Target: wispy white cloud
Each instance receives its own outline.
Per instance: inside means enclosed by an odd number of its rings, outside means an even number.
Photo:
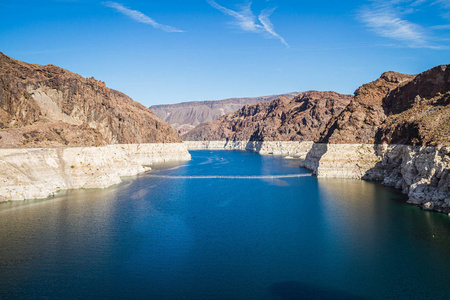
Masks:
[[[434,43],[436,39],[433,29],[444,29],[445,25],[440,28],[436,27],[426,27],[420,24],[408,20],[408,16],[420,11],[423,5],[434,5],[438,4],[441,8],[450,5],[450,0],[383,0],[381,1],[371,1],[371,4],[360,8],[357,12],[357,18],[371,31],[380,36],[394,40],[410,47],[423,48],[442,48]]]
[[[139,11],[130,9],[126,7],[119,3],[111,1],[102,2],[103,5],[114,9],[120,13],[132,19],[137,22],[147,24],[152,26],[155,28],[160,29],[167,32],[184,32],[184,31],[171,26],[161,24]]]
[[[425,33],[425,30],[419,25],[400,18],[396,13],[385,7],[383,8],[373,9],[367,8],[360,10],[360,20],[372,31],[381,36],[405,42],[411,46],[423,46],[427,44]]]
[[[266,31],[271,35],[274,37],[278,38],[285,46],[289,47],[288,43],[285,40],[285,39],[275,32],[274,27],[269,18],[269,17],[273,12],[276,9],[268,9],[262,11],[258,18],[261,23]]]
[[[246,5],[242,5],[239,11],[235,11],[218,4],[215,0],[207,0],[208,3],[214,8],[229,16],[233,17],[236,20],[232,23],[242,30],[248,32],[261,33],[266,35],[267,37],[279,39],[285,46],[289,47],[288,43],[276,32],[272,23],[269,18],[275,9],[267,9],[262,11],[257,18],[251,9],[251,1]]]

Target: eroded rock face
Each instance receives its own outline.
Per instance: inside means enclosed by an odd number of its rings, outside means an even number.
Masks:
[[[183,135],[183,139],[189,141],[213,141],[220,140],[243,141],[313,141],[317,139],[330,119],[335,115],[339,114],[348,104],[352,97],[349,95],[343,95],[333,92],[328,92],[308,91],[292,99],[284,97],[268,102],[259,103],[254,105],[247,105],[235,112],[224,116],[217,121],[201,124],[187,134]]]
[[[364,85],[355,92],[355,97],[345,110],[338,116],[332,119],[320,137],[320,143],[345,144],[363,143],[376,144],[382,143],[393,144],[422,145],[436,146],[449,144],[450,140],[450,68],[446,65],[433,68],[418,75],[406,75],[394,72],[387,72],[375,81]]]
[[[321,135],[320,143],[339,143],[343,144],[364,143],[375,143],[375,135],[379,127],[383,124],[387,117],[383,104],[383,99],[393,90],[404,85],[414,79],[415,75],[407,75],[394,72],[386,72],[378,79],[372,82],[359,87],[355,92],[354,98],[341,114],[335,116],[327,125],[324,131]]]
[[[445,146],[440,147],[426,146],[394,145],[346,144],[315,144],[306,156],[306,160],[300,165],[310,170],[319,177],[338,178],[349,178],[381,181],[385,185],[395,187],[408,195],[408,202],[424,209],[446,213],[450,213],[450,148]]]
[[[420,74],[411,81],[404,85],[394,90],[383,99],[383,107],[388,115],[383,125],[379,127],[376,136],[376,143],[423,145],[437,146],[450,144],[450,66],[444,65],[433,68]]]
[[[295,92],[286,94],[257,97],[235,98],[213,101],[199,101],[187,102],[169,105],[157,105],[149,107],[157,117],[168,123],[182,135],[185,134],[200,124],[214,121],[226,114],[236,111],[246,105],[250,105],[258,103],[271,101],[282,96],[289,98],[293,98],[301,93]]]
[[[45,198],[61,190],[88,188],[104,188],[121,182],[121,176],[133,176],[146,171],[150,165],[156,163],[178,161],[185,161],[191,158],[184,144],[180,143],[157,144],[131,144],[109,145],[102,147],[69,147],[26,149],[0,149],[0,202],[4,201]]]
[[[75,146],[97,146],[109,144],[121,144],[167,142],[180,142],[181,138],[168,124],[160,120],[147,108],[133,100],[124,94],[106,87],[104,83],[92,78],[88,79],[53,65],[44,66],[25,63],[11,58],[0,53],[0,148],[35,147]]]

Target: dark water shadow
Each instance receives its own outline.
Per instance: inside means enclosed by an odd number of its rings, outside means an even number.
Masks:
[[[317,169],[322,156],[326,154],[328,150],[328,144],[320,143],[314,143],[310,151],[309,150],[306,156],[306,159],[300,163],[300,166],[309,170],[315,175],[317,175]]]
[[[320,287],[304,283],[297,281],[285,281],[283,282],[279,282],[274,284],[269,287],[269,291],[272,297],[271,299],[282,300],[292,300],[313,299],[317,300],[328,299],[332,300],[339,299],[353,300],[360,299],[366,299],[361,297],[345,292],[328,288]]]

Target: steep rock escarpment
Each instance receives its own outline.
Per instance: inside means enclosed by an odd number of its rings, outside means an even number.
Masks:
[[[438,146],[450,144],[450,65],[442,65],[429,70],[420,74],[405,85],[394,90],[383,99],[383,106],[388,116],[383,125],[379,127],[376,136],[376,143],[421,145]]]
[[[450,67],[445,65],[435,67],[418,75],[406,75],[388,71],[375,81],[364,85],[355,92],[355,97],[345,110],[339,115],[331,120],[322,134],[319,142],[335,144],[373,143],[377,144],[384,143],[391,144],[424,145],[437,146],[450,144]]]
[[[276,95],[257,97],[239,98],[235,98],[213,101],[199,101],[187,102],[169,105],[157,105],[149,107],[157,117],[168,123],[181,134],[185,134],[200,124],[217,120],[224,115],[236,111],[244,106],[258,103],[271,101],[282,96],[292,98],[299,95],[300,93],[295,92],[280,95]]]
[[[411,81],[416,76],[402,74],[394,72],[386,72],[378,79],[372,82],[359,87],[355,92],[355,96],[348,106],[338,115],[334,117],[327,125],[320,138],[320,143],[346,143],[350,144],[357,143],[375,143],[375,135],[378,129],[386,119],[386,112],[383,106],[383,99],[393,90]]]
[[[254,105],[247,105],[235,112],[224,116],[218,120],[202,124],[183,136],[183,139],[187,141],[212,141],[219,140],[242,141],[312,141],[318,138],[325,126],[332,117],[339,114],[348,104],[352,97],[348,95],[343,95],[333,92],[326,92],[308,91],[292,99],[284,97],[268,102],[259,103]]]
[[[160,120],[147,108],[133,100],[124,94],[106,87],[104,83],[91,78],[88,79],[53,65],[39,65],[25,63],[11,58],[0,53],[0,148],[78,146],[97,146],[109,144],[121,144],[167,142],[180,142],[181,138],[168,124]]]

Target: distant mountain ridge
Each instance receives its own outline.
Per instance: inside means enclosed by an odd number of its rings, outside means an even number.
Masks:
[[[181,134],[187,133],[190,130],[196,126],[203,123],[213,121],[228,113],[233,112],[241,108],[245,105],[254,104],[261,102],[265,102],[273,100],[282,96],[285,97],[292,98],[297,96],[302,93],[296,92],[277,95],[254,97],[232,98],[221,100],[196,101],[167,105],[155,105],[150,107],[156,116],[168,123]]]
[[[307,91],[293,98],[285,97],[280,97],[272,101],[259,103],[251,105],[247,105],[236,111],[226,115],[215,121],[201,124],[189,132],[183,135],[183,139],[187,141],[214,141],[219,140],[242,141],[312,141],[318,138],[328,122],[332,117],[338,115],[350,102],[353,96],[340,94],[333,92]]]

